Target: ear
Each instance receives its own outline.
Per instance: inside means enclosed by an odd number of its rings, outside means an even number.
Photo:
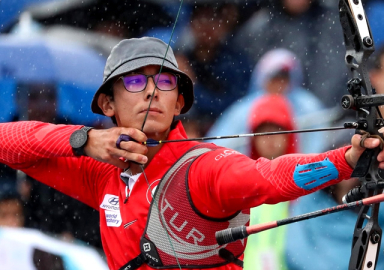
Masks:
[[[114,102],[112,97],[103,93],[100,93],[98,99],[98,105],[106,116],[111,117],[115,115]]]
[[[185,102],[184,98],[182,94],[179,94],[178,97],[175,108],[175,112],[174,115],[176,116],[180,115],[181,111],[184,106]]]

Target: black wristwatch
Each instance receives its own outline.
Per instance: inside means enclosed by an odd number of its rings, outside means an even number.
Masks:
[[[69,142],[70,140],[70,144],[73,150],[73,153],[77,156],[85,156],[84,148],[87,142],[88,138],[88,131],[92,129],[92,127],[87,127],[85,126],[80,129],[73,132],[70,137]]]

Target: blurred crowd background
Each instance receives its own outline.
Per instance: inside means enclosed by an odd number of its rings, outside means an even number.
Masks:
[[[60,124],[79,124],[103,128],[112,127],[110,119],[91,113],[90,104],[94,93],[102,82],[104,65],[112,47],[122,39],[146,36],[156,37],[171,45],[181,69],[190,75],[194,82],[196,101],[190,112],[180,117],[184,124],[189,137],[227,135],[242,133],[339,126],[354,117],[354,113],[343,111],[339,105],[342,95],[347,93],[346,85],[348,76],[344,60],[345,50],[336,0],[184,0],[172,38],[172,30],[178,13],[180,2],[176,0],[2,0],[0,5],[0,122],[36,120]],[[25,175],[0,164],[0,226],[37,229],[55,237],[101,250],[97,211],[31,179]],[[250,239],[246,254],[246,269],[347,269],[354,220],[346,225],[348,219],[355,220],[356,212],[332,216],[337,222],[319,218],[301,228],[292,227]],[[222,140],[214,143],[232,148],[255,159],[261,157],[273,159],[281,155],[298,152],[312,153],[330,150],[348,143],[354,131],[316,133],[248,140]],[[254,209],[250,222],[258,223],[318,209],[341,202],[341,197],[356,183],[352,181],[293,202]],[[367,0],[363,2],[375,41],[376,51],[369,64],[371,80],[378,93],[384,94],[384,73],[382,69],[384,38],[384,2],[379,0]],[[346,222],[334,235],[330,232],[342,222]],[[294,240],[287,237],[286,230],[293,230]],[[331,258],[329,267],[325,265],[324,257]],[[320,268],[312,268],[315,260]],[[324,230],[329,234],[324,241]],[[311,255],[300,257],[301,252]],[[315,227],[321,223],[321,231]],[[308,245],[311,241],[319,246]]]

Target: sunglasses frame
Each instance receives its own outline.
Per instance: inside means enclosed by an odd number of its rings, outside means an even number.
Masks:
[[[151,77],[155,84],[157,89],[158,89],[161,91],[171,91],[175,89],[178,85],[180,77],[180,75],[172,72],[170,72],[166,71],[168,72],[163,72],[154,74],[152,75],[148,75],[141,73],[130,73],[119,77],[123,82],[123,83],[125,90],[131,93],[139,93],[145,90],[147,86],[148,82],[148,78]],[[131,75],[142,75],[146,77],[146,81],[145,85],[142,90],[133,92],[128,90],[125,85],[124,81],[124,77],[129,76]],[[163,90],[158,87],[157,82],[156,82],[154,77],[163,73],[168,73],[174,75],[176,79],[176,84],[174,88],[167,90]]]

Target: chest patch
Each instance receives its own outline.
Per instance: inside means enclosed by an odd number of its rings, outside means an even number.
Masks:
[[[122,219],[119,211],[111,211],[105,210],[105,213],[107,225],[109,227],[119,227],[121,225],[122,221]]]
[[[103,201],[100,206],[101,210],[102,209],[113,211],[120,211],[119,204],[119,200],[118,196],[109,194],[106,194],[104,197]]]
[[[120,212],[119,203],[119,197],[115,195],[107,194],[104,197],[103,201],[100,206],[100,208],[105,210],[105,214],[107,226],[110,227],[118,227],[122,224],[122,220]]]

